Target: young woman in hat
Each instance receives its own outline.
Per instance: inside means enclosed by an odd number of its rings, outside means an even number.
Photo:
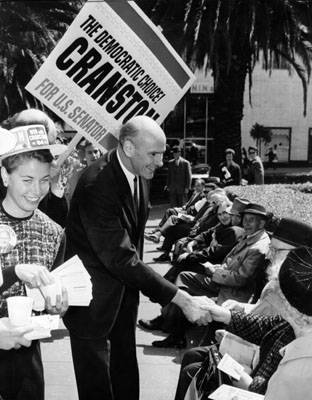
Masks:
[[[6,194],[0,206],[0,230],[8,232],[11,238],[5,251],[0,252],[0,261],[5,280],[13,273],[10,283],[14,282],[14,274],[19,278],[35,286],[51,283],[51,276],[49,271],[62,262],[64,236],[61,227],[37,209],[40,201],[48,192],[50,181],[50,169],[53,158],[51,152],[60,150],[59,145],[49,145],[46,132],[44,126],[36,125],[16,128],[10,131],[1,132],[0,139],[1,176],[6,189]],[[18,350],[0,350],[0,393],[5,399],[42,400],[44,396],[44,388],[43,369],[38,341],[33,341],[29,347],[23,347],[17,346]],[[7,317],[6,298],[10,296],[25,295],[25,288],[21,280],[18,280],[1,293],[0,299],[0,317]],[[68,307],[66,291],[62,291],[62,296],[57,296],[56,306],[52,307],[48,298],[46,308],[49,313],[64,313]]]

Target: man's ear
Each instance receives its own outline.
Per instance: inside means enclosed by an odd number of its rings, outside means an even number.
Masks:
[[[9,176],[5,167],[1,166],[1,176],[3,183],[3,184],[6,188],[8,185]]]
[[[125,156],[132,158],[134,156],[135,152],[135,147],[131,140],[130,140],[126,138],[124,141],[123,145],[122,145],[124,153],[127,155]]]

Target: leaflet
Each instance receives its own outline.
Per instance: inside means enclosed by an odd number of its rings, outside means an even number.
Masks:
[[[33,309],[36,311],[43,311],[45,307],[45,298],[50,297],[51,305],[55,307],[57,295],[61,295],[63,286],[67,291],[68,297],[68,302],[70,306],[88,306],[92,298],[92,287],[91,278],[78,256],[76,255],[51,272],[56,282],[50,285],[42,286],[38,289],[37,288],[31,289],[26,286],[27,296],[33,298],[34,302]]]
[[[215,391],[209,395],[209,399],[214,400],[234,400],[232,399],[239,400],[264,400],[264,396],[259,394],[238,388],[231,386],[223,384]]]

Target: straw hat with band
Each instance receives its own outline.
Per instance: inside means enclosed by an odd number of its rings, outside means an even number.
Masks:
[[[49,150],[54,157],[63,153],[67,148],[67,146],[60,144],[49,144],[48,137],[45,127],[42,125],[29,125],[25,126],[21,126],[10,130],[0,129],[0,161],[11,156],[27,152],[43,150]]]

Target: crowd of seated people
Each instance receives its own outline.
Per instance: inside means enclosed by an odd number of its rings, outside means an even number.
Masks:
[[[311,374],[312,355],[307,344],[312,338],[312,226],[289,218],[283,218],[274,224],[269,224],[273,216],[262,206],[237,197],[231,202],[226,196],[217,204],[211,201],[213,190],[207,196],[208,212],[204,214],[206,219],[214,212],[220,221],[212,226],[208,226],[196,235],[188,233],[182,238],[170,243],[171,247],[160,247],[168,253],[174,245],[173,257],[164,257],[165,261],[170,261],[172,265],[164,277],[192,295],[205,296],[211,299],[211,304],[206,311],[210,313],[211,321],[203,330],[204,346],[190,348],[184,354],[175,396],[175,400],[196,399],[199,394],[190,383],[196,381],[196,375],[200,369],[207,369],[211,344],[220,342],[226,331],[259,346],[259,354],[251,370],[242,372],[239,380],[231,379],[229,384],[254,392],[265,394],[265,399],[303,399],[308,398]],[[139,320],[139,326],[148,330],[162,330],[170,334],[163,340],[155,341],[151,344],[156,347],[170,347],[183,348],[187,346],[185,333],[190,332],[191,325],[173,304],[162,308],[160,316],[150,320]],[[271,231],[265,232],[268,225]]]
[[[250,372],[243,372],[240,379],[231,381],[232,385],[265,395],[267,400],[309,399],[312,364],[311,342],[312,331],[312,226],[289,218],[282,218],[268,233],[266,229],[272,216],[263,206],[238,197],[230,200],[225,189],[198,179],[195,184],[193,193],[185,206],[167,209],[156,229],[145,234],[146,239],[160,244],[163,236],[163,243],[158,248],[163,253],[153,260],[160,262],[168,262],[172,264],[165,277],[183,290],[194,296],[205,296],[212,300],[207,308],[211,321],[204,331],[205,345],[188,349],[184,354],[177,386],[175,400],[182,400],[197,372],[204,367],[212,341],[216,343],[228,332],[259,346],[259,355]],[[139,320],[139,326],[149,330],[161,329],[169,334],[164,340],[153,342],[153,346],[184,348],[187,344],[186,335],[192,327],[178,307],[172,303],[162,308],[161,315],[149,320]],[[49,192],[40,205],[41,209],[57,222],[64,226],[68,209],[66,198],[66,181],[59,183],[63,173],[59,170],[51,184]],[[30,109],[17,114],[9,122],[8,129],[27,124],[41,124],[45,126],[50,143],[56,143],[56,131],[52,120],[43,112]],[[92,147],[89,142],[84,142],[83,147],[87,166],[99,157],[98,150],[91,148],[97,155],[89,160],[86,156],[87,148]],[[5,198],[6,189],[0,181],[0,198]]]

